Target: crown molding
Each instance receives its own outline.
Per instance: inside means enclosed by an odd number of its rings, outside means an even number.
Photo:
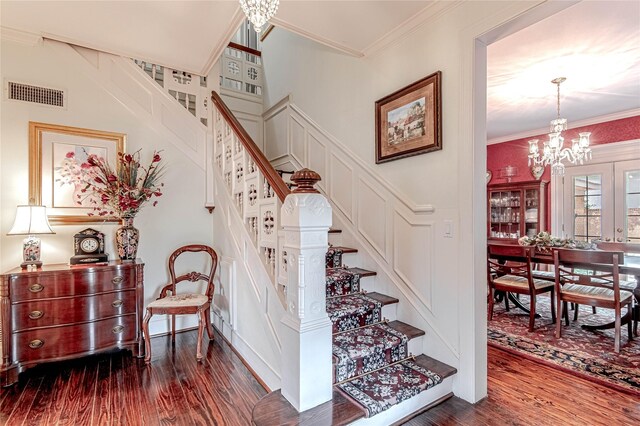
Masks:
[[[35,46],[43,43],[43,36],[37,34],[14,29],[12,28],[2,26],[0,29],[0,39],[3,41],[10,41],[28,45],[31,46]]]
[[[419,12],[409,18],[363,49],[363,55],[368,56],[372,55],[397,42],[415,32],[419,27],[428,22],[436,19],[455,7],[457,7],[464,2],[460,0],[450,1],[437,0],[429,4]]]
[[[632,117],[640,115],[640,108],[639,108],[613,113],[576,121],[573,121],[569,123],[568,129],[573,129],[586,126]],[[529,137],[543,135],[549,133],[549,127],[537,129],[495,138],[487,140],[487,145],[497,144],[527,138]]]
[[[364,56],[363,52],[353,49],[341,44],[302,29],[276,17],[270,18],[270,23],[274,25],[288,30],[299,35],[312,40],[329,47],[340,51],[354,57],[360,58]]]

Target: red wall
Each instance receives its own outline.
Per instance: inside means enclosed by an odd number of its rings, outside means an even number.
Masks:
[[[539,145],[542,150],[542,143],[548,139],[548,135],[544,134],[487,146],[487,170],[492,172],[491,184],[506,182],[506,179],[500,178],[500,170],[508,165],[518,167],[518,175],[512,178],[512,182],[528,181],[534,179],[530,172],[528,165],[528,151],[529,147],[528,140],[539,138]],[[590,141],[590,146],[640,139],[640,116],[626,118],[567,130],[564,134],[565,146],[569,146],[571,139],[577,138],[579,132],[591,132]],[[548,185],[546,221],[548,230],[551,230],[550,215],[550,185]],[[546,167],[541,179],[547,181],[551,180],[550,168]]]

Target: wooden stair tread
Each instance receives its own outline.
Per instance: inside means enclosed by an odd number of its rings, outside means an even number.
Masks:
[[[383,306],[391,304],[397,303],[400,301],[396,298],[392,297],[379,293],[375,292],[370,292],[372,293],[366,293],[366,296],[370,298],[374,299],[382,303],[384,305]]]
[[[422,367],[434,372],[441,376],[443,380],[448,377],[453,375],[457,373],[457,369],[435,359],[423,354],[416,356],[416,357],[414,362]]]
[[[363,269],[361,268],[344,268],[350,272],[359,274],[361,278],[364,277],[374,276],[377,275],[377,272]]]
[[[342,230],[340,229],[329,229],[328,233],[342,233]]]
[[[390,327],[406,335],[410,340],[416,337],[425,335],[424,331],[401,321],[392,321],[387,324]]]
[[[350,253],[357,253],[358,251],[357,249],[348,247],[340,246],[332,246],[329,248],[337,249],[341,250],[343,254]]]
[[[253,424],[257,426],[267,426],[280,425],[284,426],[305,425],[347,425],[361,418],[365,418],[365,414],[360,407],[334,388],[332,400],[299,414],[292,405],[283,397],[280,390],[275,391],[268,394],[260,400],[253,408],[252,417]]]

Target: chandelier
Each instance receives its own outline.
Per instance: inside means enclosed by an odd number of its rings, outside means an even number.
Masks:
[[[543,142],[543,148],[542,155],[540,155],[538,144],[538,139],[529,140],[529,151],[528,160],[529,166],[536,165],[551,166],[552,175],[564,176],[565,167],[563,161],[565,160],[573,164],[582,164],[586,160],[591,159],[591,150],[589,147],[589,140],[590,132],[583,132],[579,133],[579,138],[572,139],[572,143],[571,148],[564,148],[564,139],[561,133],[567,129],[567,120],[560,117],[560,85],[567,79],[563,77],[560,77],[550,81],[557,86],[557,118],[550,122],[550,126],[549,141]]]
[[[240,4],[243,11],[253,26],[256,33],[260,33],[263,27],[267,22],[270,19],[276,14],[279,3],[279,0],[240,0]]]

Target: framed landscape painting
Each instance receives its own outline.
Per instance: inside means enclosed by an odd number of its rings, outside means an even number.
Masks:
[[[83,186],[81,176],[84,172],[81,165],[86,162],[87,157],[93,154],[106,159],[114,167],[117,163],[117,152],[124,152],[125,134],[36,122],[29,122],[29,204],[46,205],[50,224],[70,224],[98,222],[118,222],[120,218],[88,216],[94,210],[90,207],[95,204],[90,195],[82,192]]]
[[[441,71],[436,72],[381,99],[376,102],[376,164],[442,149],[441,110]]]

